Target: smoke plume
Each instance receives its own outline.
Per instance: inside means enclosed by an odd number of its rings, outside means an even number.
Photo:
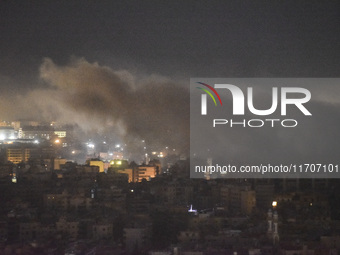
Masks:
[[[18,96],[13,100],[2,101],[3,107],[10,108],[17,112],[12,114],[22,117],[30,117],[47,120],[55,120],[62,123],[79,125],[84,131],[96,131],[102,134],[118,136],[121,141],[133,146],[131,142],[144,140],[146,145],[151,149],[160,149],[166,146],[183,152],[188,149],[189,117],[189,91],[183,86],[167,78],[155,75],[139,78],[125,70],[115,70],[106,66],[102,66],[97,63],[90,63],[84,59],[73,59],[67,66],[58,66],[51,59],[45,58],[40,68],[40,78],[45,85],[45,89],[38,89],[31,91],[26,96]]]

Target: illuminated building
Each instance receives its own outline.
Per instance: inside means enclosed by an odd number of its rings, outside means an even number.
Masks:
[[[8,127],[9,125],[10,124],[5,121],[0,121],[0,127]]]
[[[136,171],[133,171],[135,170],[130,168],[128,169],[118,170],[117,172],[121,174],[125,174],[128,175],[128,180],[129,184],[131,182],[137,182],[137,179],[135,179]]]
[[[67,160],[65,159],[58,158],[54,159],[54,170],[59,170],[61,169],[61,165],[62,165],[66,164]]]
[[[55,155],[55,150],[51,147],[40,147],[36,144],[28,143],[22,143],[18,144],[16,143],[14,144],[7,144],[5,148],[6,152],[6,157],[7,161],[9,161],[15,164],[17,164],[21,162],[25,162],[26,164],[29,160],[32,161],[41,162],[41,160],[51,160]]]
[[[117,169],[121,170],[129,167],[128,161],[127,160],[115,159],[110,161],[110,168],[114,169],[115,170],[119,170]]]
[[[133,162],[129,165],[128,160],[123,160],[115,159],[110,161],[109,173],[110,171],[121,174],[125,174],[128,175],[128,182],[141,182],[144,178],[148,181],[152,178],[156,177],[160,170],[160,163],[156,162],[153,162],[153,165],[139,166]]]
[[[138,174],[138,182],[140,182],[144,179],[146,179],[148,181],[156,176],[156,167],[154,166],[140,166],[137,168]]]
[[[55,133],[53,134],[57,135],[58,138],[65,138],[66,136],[66,131],[64,130],[58,130],[53,132]]]
[[[25,126],[39,126],[39,122],[33,121],[22,120],[20,121],[13,121],[11,124],[12,127],[17,131],[21,128],[23,128]]]
[[[99,172],[104,172],[104,162],[98,159],[92,159],[88,161],[88,164],[91,166],[98,166],[99,168]]]
[[[162,166],[160,160],[156,159],[154,159],[149,162],[149,166],[153,166],[156,167],[156,175],[160,174],[161,172]]]
[[[121,169],[116,170],[117,173],[126,174],[128,175],[128,181],[131,182],[140,182],[144,179],[148,181],[150,181],[150,179],[156,177],[157,173],[157,167],[155,166],[137,166],[137,167]]]
[[[28,148],[8,148],[7,147],[6,152],[7,161],[9,161],[15,164],[17,164],[21,162],[28,162],[28,161],[30,157],[31,150]]]
[[[29,139],[44,139],[49,140],[53,137],[57,135],[54,134],[54,128],[49,126],[26,126],[22,128],[22,137],[20,138]]]

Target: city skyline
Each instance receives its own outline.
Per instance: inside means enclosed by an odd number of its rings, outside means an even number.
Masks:
[[[193,0],[181,1],[134,0],[128,1],[57,0],[46,1],[1,0],[0,6],[0,254],[24,254],[74,255],[81,254],[160,255],[251,255],[296,254],[331,255],[340,254],[340,187],[339,183],[340,69],[340,3],[336,1]]]

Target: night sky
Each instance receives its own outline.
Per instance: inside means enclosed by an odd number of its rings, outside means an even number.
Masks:
[[[13,120],[22,118],[75,123],[87,129],[88,127],[101,129],[112,128],[121,137],[146,138],[159,137],[162,144],[171,138],[175,146],[181,146],[188,136],[189,96],[189,77],[338,77],[340,64],[340,4],[336,1],[173,1],[19,1],[2,0],[0,6],[0,119]]]

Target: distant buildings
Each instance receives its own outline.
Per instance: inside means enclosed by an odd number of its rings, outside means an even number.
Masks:
[[[24,144],[17,143],[13,144],[8,144],[4,146],[4,147],[6,151],[6,157],[7,161],[9,161],[15,164],[22,163],[20,162],[27,163],[30,161],[48,160],[51,161],[55,156],[55,150],[53,147],[47,146],[41,147],[43,146],[39,146],[36,144]]]
[[[38,122],[34,121],[15,121],[10,123],[3,121],[0,124],[0,141],[4,140],[23,139],[46,140],[50,140],[54,138],[65,138],[67,135],[67,130],[61,127],[54,127],[53,123],[49,124],[42,124]]]
[[[98,159],[90,159],[92,160],[88,160],[87,163],[88,164],[91,166],[98,166],[99,168],[99,172],[104,172],[105,168],[106,168],[107,171],[107,167],[104,166],[104,162]]]
[[[17,164],[23,162],[28,162],[29,159],[31,155],[31,148],[20,147],[15,146],[17,147],[7,148],[6,151],[6,155],[7,161],[9,161],[15,164]]]
[[[155,162],[151,161],[149,165],[138,165],[133,162],[130,164],[125,160],[116,159],[110,161],[110,166],[108,170],[109,171],[121,174],[126,174],[128,177],[129,182],[140,182],[144,179],[148,181],[155,177],[159,174],[161,170],[161,166],[160,163]]]
[[[268,254],[339,254],[340,210],[338,195],[340,191],[338,184],[335,180],[286,180],[214,179],[208,180],[188,178],[189,166],[188,161],[179,161],[172,165],[166,165],[164,172],[161,163],[166,162],[154,153],[154,160],[139,164],[122,159],[122,147],[120,157],[112,158],[107,147],[107,152],[91,156],[85,165],[78,164],[67,157],[76,153],[76,148],[62,150],[64,145],[69,137],[68,133],[54,125],[42,127],[36,123],[29,128],[22,127],[17,123],[10,128],[7,123],[0,124],[0,131],[4,130],[6,137],[17,134],[16,130],[29,139],[4,140],[0,141],[0,186],[2,207],[0,215],[0,254],[5,253],[6,247],[12,244],[34,244],[46,254],[74,254],[79,247],[78,254],[104,254],[103,250],[117,251],[109,254],[174,254],[178,255],[193,254],[249,254],[253,255]],[[94,148],[94,144],[84,142],[84,155],[88,145]],[[13,182],[14,176],[18,182]],[[35,143],[36,137],[40,142]]]
[[[25,126],[25,127],[18,129],[20,130],[21,138],[19,135],[19,138],[28,139],[40,139],[49,140],[57,136],[55,135],[54,134],[54,128],[50,126]]]
[[[157,169],[156,166],[137,166],[137,167],[122,169],[123,170],[119,170],[116,172],[123,174],[127,174],[128,176],[129,182],[140,182],[144,179],[147,181],[152,180],[150,179],[156,177],[157,173]]]

